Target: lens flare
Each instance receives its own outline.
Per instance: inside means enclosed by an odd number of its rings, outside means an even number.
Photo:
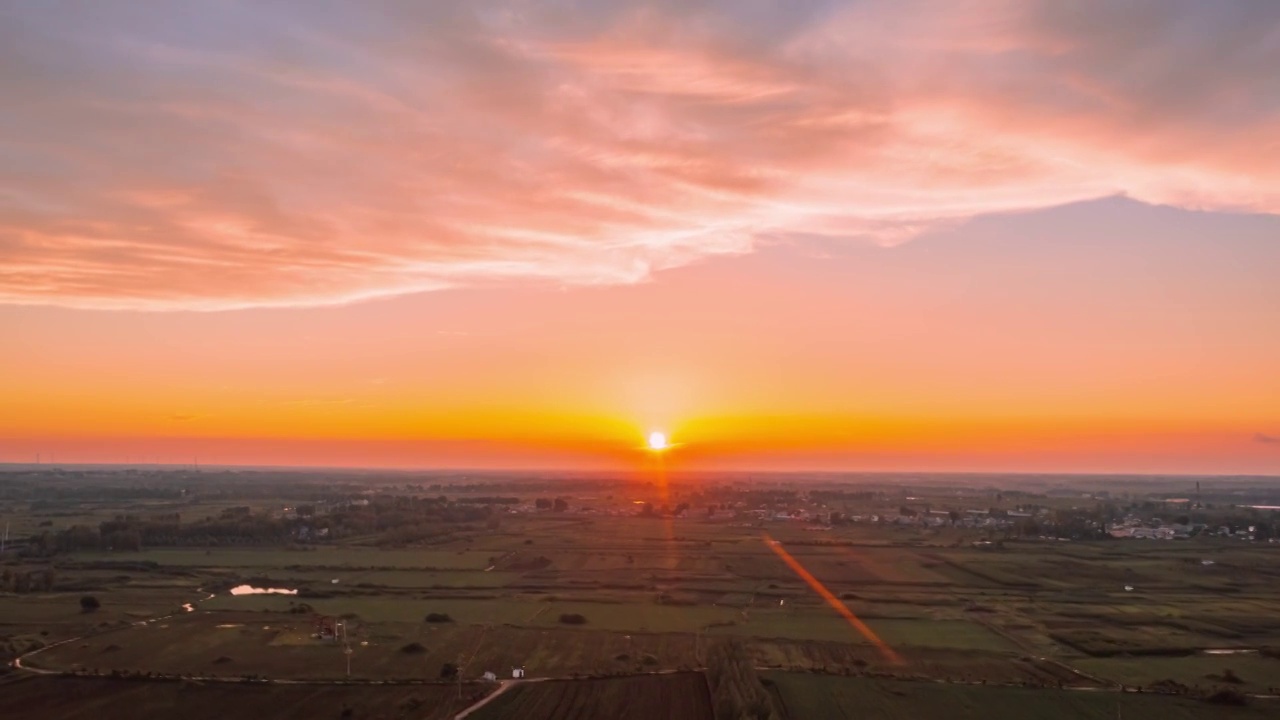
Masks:
[[[901,657],[881,639],[839,599],[782,547],[781,543],[773,539],[766,533],[763,538],[767,546],[771,548],[787,566],[836,611],[848,621],[851,626],[861,634],[864,638],[878,649],[887,662],[893,665],[901,665],[903,662]]]

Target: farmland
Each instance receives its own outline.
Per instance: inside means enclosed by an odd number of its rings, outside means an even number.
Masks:
[[[316,690],[375,704],[376,689],[339,682],[393,682],[377,712],[392,718],[419,687],[422,701],[461,682],[476,698],[497,688],[484,673],[507,679],[517,667],[535,682],[513,684],[476,715],[627,712],[659,712],[629,697],[640,694],[691,718],[707,711],[682,684],[698,687],[714,649],[732,643],[744,667],[763,668],[780,715],[814,718],[815,706],[882,708],[885,717],[915,717],[946,707],[1045,707],[1045,717],[1113,717],[1117,706],[1140,717],[1155,702],[1172,717],[1198,717],[1214,693],[1238,693],[1248,704],[1241,717],[1271,706],[1280,674],[1280,581],[1278,545],[1208,535],[1175,542],[1050,539],[953,519],[942,525],[831,521],[836,515],[886,513],[918,507],[1050,507],[1046,514],[1086,512],[1059,496],[968,487],[906,490],[889,485],[840,500],[831,485],[793,484],[758,490],[732,485],[672,484],[663,496],[650,484],[524,480],[502,476],[464,485],[317,478],[299,473],[254,479],[159,474],[144,481],[133,476],[108,493],[86,479],[41,478],[69,500],[31,499],[52,492],[44,485],[0,484],[3,511],[34,531],[2,557],[6,591],[0,594],[0,653],[23,657],[19,679],[35,671],[64,673],[21,686],[24,693],[48,692],[48,682],[84,683],[106,695],[154,692],[168,701],[249,691],[240,680],[318,683]],[[813,519],[769,520],[751,504],[812,510]],[[637,511],[637,497],[655,506],[682,500],[698,511]],[[240,585],[287,590],[289,594],[231,594]],[[560,511],[535,504],[549,494],[564,502]],[[834,610],[831,601],[854,615],[860,628]],[[318,637],[324,620],[342,633]],[[775,552],[780,547],[807,578]]]
[[[520,718],[526,720],[593,720],[597,718],[613,718],[619,720],[644,720],[661,717],[676,720],[713,720],[712,708],[702,673],[675,673],[666,675],[650,675],[611,679],[595,679],[576,681],[552,681],[521,684],[499,696],[469,717],[475,720],[500,720],[504,718]]]
[[[225,720],[230,717],[295,719],[338,718],[348,709],[352,718],[412,718],[416,720],[447,720],[473,701],[469,695],[459,699],[455,688],[446,686],[403,686],[365,687],[310,685],[252,685],[236,683],[152,682],[90,678],[21,677],[0,682],[0,717],[37,717],[47,720],[118,720],[145,717],[174,717],[177,707],[183,720]],[[38,714],[32,714],[32,708],[39,708]]]
[[[1270,717],[1276,707],[1220,707],[1193,700],[1129,693],[1111,693],[914,683],[866,678],[849,678],[796,673],[769,673],[765,679],[777,699],[786,720],[836,720],[872,717],[888,720],[924,718],[953,718],[957,720],[1019,720],[1029,717],[1047,720],[1112,720],[1117,717],[1157,717],[1179,720],[1230,718],[1248,719]]]

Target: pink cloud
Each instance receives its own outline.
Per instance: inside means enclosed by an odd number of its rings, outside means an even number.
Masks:
[[[1115,194],[1197,209],[1280,213],[1280,36],[1274,32],[1280,10],[1267,3],[1069,3],[984,0],[945,4],[878,0],[801,12],[718,3],[639,8],[594,2],[572,13],[512,1],[426,8],[417,3],[359,4],[318,15],[298,6],[204,5],[145,16],[128,3],[101,3],[92,14],[71,16],[54,7],[25,7],[0,26],[0,89],[8,99],[0,144],[0,301],[102,308],[195,309],[335,303],[506,278],[530,278],[559,283],[621,283],[712,255],[749,252],[762,238],[815,235],[892,244],[981,214],[1029,210]]]

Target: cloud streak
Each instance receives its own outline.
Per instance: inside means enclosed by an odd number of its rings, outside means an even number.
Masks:
[[[1034,209],[1117,194],[1194,209],[1280,213],[1280,7],[1268,2],[925,2],[796,3],[788,10],[755,3],[528,3],[511,1],[467,3],[371,2],[317,8],[304,3],[0,4],[0,302],[128,309],[201,309],[328,304],[512,278],[574,284],[625,283],[709,256],[748,252],[763,239],[816,236],[891,244],[977,215]]]

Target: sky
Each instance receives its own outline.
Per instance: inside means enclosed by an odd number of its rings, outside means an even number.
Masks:
[[[25,2],[0,0],[0,396],[0,462],[127,462],[629,470],[653,465],[644,437],[663,430],[675,445],[660,458],[671,469],[1238,473],[1280,474],[1280,72],[1280,5],[1270,2],[918,0],[658,2]]]

